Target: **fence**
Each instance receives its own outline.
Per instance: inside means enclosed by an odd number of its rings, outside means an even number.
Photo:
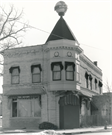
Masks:
[[[94,115],[90,115],[92,116],[81,116],[81,124],[82,128],[84,125],[84,127],[87,126],[104,126],[105,124],[109,124],[107,125],[112,124],[110,122],[110,118],[106,117],[108,116]]]

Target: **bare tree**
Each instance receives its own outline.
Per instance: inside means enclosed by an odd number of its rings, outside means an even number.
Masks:
[[[1,10],[0,15],[0,55],[2,55],[4,52],[4,50],[14,47],[21,44],[22,42],[22,38],[23,34],[29,26],[24,23],[21,23],[20,21],[22,18],[23,11],[19,12],[13,7],[15,6],[10,6],[9,10],[7,11],[2,7],[0,7],[0,12]],[[3,60],[2,56],[0,56],[0,65],[4,64],[3,63]]]
[[[112,85],[109,84],[108,79],[104,85],[104,88],[106,92],[112,92]]]

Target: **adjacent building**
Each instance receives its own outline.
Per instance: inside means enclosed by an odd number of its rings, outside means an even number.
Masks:
[[[45,44],[41,45],[31,46],[6,50],[4,53],[4,68],[3,91],[3,128],[38,128],[39,124],[46,121],[50,122],[56,125],[61,129],[79,128],[84,121],[83,117],[93,115],[98,109],[94,104],[92,96],[102,94],[102,73],[101,69],[97,66],[97,62],[93,62],[85,55],[83,50],[80,46],[76,38],[71,31],[63,17],[64,13],[63,6],[59,7],[60,4],[66,4],[59,2],[54,9],[58,10],[60,17],[49,36]]]
[[[0,116],[2,116],[2,94],[0,94]]]

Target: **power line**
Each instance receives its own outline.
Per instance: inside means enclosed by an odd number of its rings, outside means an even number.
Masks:
[[[37,30],[44,32],[48,34],[50,34],[57,37],[64,39],[64,37],[54,34],[39,28],[35,27],[31,25],[28,25],[30,27]],[[96,49],[103,51],[105,51],[105,50],[95,47],[82,43],[79,43],[77,40],[78,44],[78,45],[82,45],[90,47]],[[26,25],[28,24],[24,23],[23,23],[19,21],[18,22]]]
[[[47,31],[41,29],[30,25],[28,25],[30,27],[40,31],[44,32],[48,34],[50,34],[57,37],[64,39],[64,37],[57,35],[53,33],[51,33]],[[25,25],[27,25],[26,23],[23,23],[19,21],[16,21]],[[78,41],[77,42],[79,45]]]
[[[87,45],[88,44],[79,43],[82,45],[90,47],[96,49],[103,51],[105,51],[105,50],[95,47]]]
[[[16,21],[18,22],[25,25],[37,30],[41,31],[45,33],[50,34],[57,37],[64,39],[64,37],[54,34],[39,28],[35,27],[31,25],[29,25],[20,21]],[[78,44],[78,45],[82,45],[87,46],[91,48],[97,49],[102,51],[106,51],[105,50],[95,47],[87,45],[86,44],[80,43],[76,40]]]

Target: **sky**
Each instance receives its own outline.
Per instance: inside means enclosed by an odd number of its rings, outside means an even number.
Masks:
[[[103,76],[103,84],[104,84],[108,81],[110,86],[112,83],[112,16],[112,0],[64,0],[68,7],[67,11],[65,14],[64,18],[80,44],[80,47],[84,50],[84,54],[92,61],[97,61],[98,63],[98,67],[102,70]],[[33,28],[26,32],[24,36],[23,41],[24,46],[38,45],[43,44],[45,43],[50,33],[54,27],[59,18],[58,14],[54,11],[54,7],[58,1],[56,0],[0,0],[0,5],[5,6],[3,7],[7,10],[9,7],[9,5],[13,4],[15,8],[19,11],[23,10],[24,14],[23,15],[23,20],[21,21],[28,23]],[[2,87],[2,79],[1,77],[0,81],[1,89]]]

